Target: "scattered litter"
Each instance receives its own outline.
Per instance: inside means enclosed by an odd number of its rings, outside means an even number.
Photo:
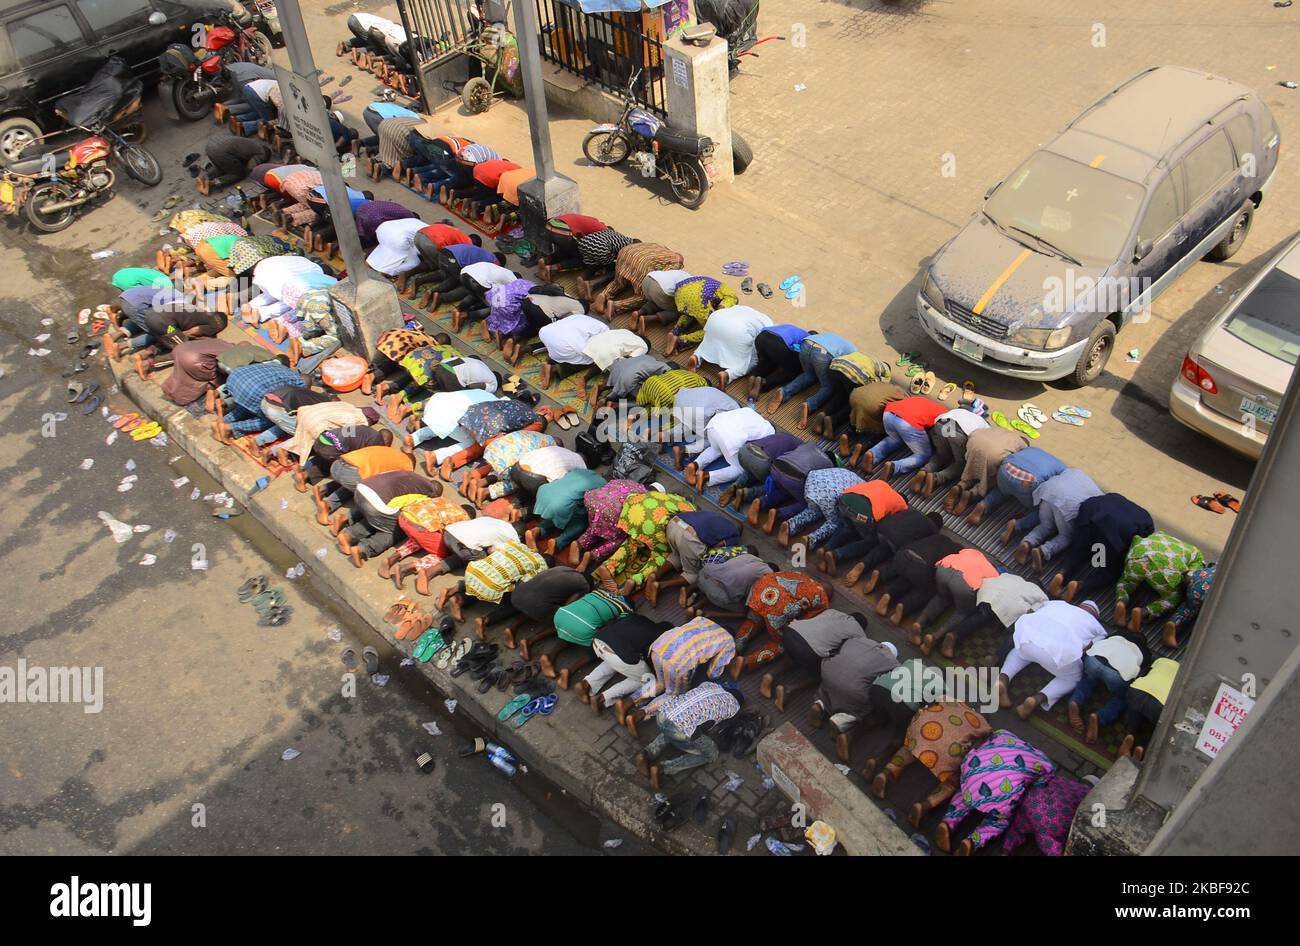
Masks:
[[[145,554],[138,564],[144,566],[150,566],[156,563],[157,559],[155,555],[151,554]]]
[[[442,734],[442,732],[435,720],[430,722],[421,723],[423,729],[431,736],[438,736]]]
[[[93,466],[95,462],[93,458],[87,458],[82,461],[80,468],[82,470],[90,470]]]
[[[99,260],[109,258],[117,255],[118,253],[117,249],[107,248],[102,250],[92,253],[90,257],[93,260]]]
[[[1126,354],[1126,363],[1140,363],[1140,349],[1136,348],[1132,348]]]
[[[603,842],[603,847],[611,850],[616,849],[623,844],[623,840],[618,838],[611,838]]]
[[[324,561],[328,554],[328,547],[321,547],[314,553],[316,558],[319,560]]]
[[[285,574],[287,579],[292,580],[301,577],[305,574],[305,563],[299,562],[298,564],[288,569]]]
[[[801,83],[794,85],[794,92],[800,92],[805,91],[807,87],[806,84]]]
[[[775,783],[771,776],[764,775],[761,780],[761,784],[764,791],[770,791],[775,787]]]
[[[178,455],[171,457],[168,463],[173,464],[177,462],[181,459],[183,455]]]
[[[375,674],[371,676],[371,682],[376,686],[381,687],[385,687],[388,683],[390,679],[390,676],[386,674]]]
[[[130,525],[114,518],[104,511],[97,512],[98,518],[108,526],[115,540],[119,544],[126,542],[133,534],[133,530]]]
[[[848,776],[851,772],[850,767],[842,763],[838,763],[833,766],[843,774],[843,775]]]
[[[124,465],[124,468],[129,472],[133,471],[136,467],[136,462],[132,459],[128,459]]]
[[[454,713],[458,704],[458,701],[454,699],[447,699],[443,702],[449,713]]]
[[[282,761],[292,761],[301,755],[300,751],[291,747],[286,749],[282,752],[281,757]]]
[[[180,477],[172,480],[172,484],[174,488],[180,488],[182,487],[190,482],[189,478],[185,476]]]
[[[282,499],[280,502],[280,506],[281,510],[287,510],[289,507],[289,503],[287,499]]]
[[[400,662],[399,667],[413,666],[415,662],[413,658],[407,657]]]
[[[1300,87],[1300,83],[1294,80],[1285,80],[1278,83],[1282,87],[1293,90]]]
[[[747,851],[751,851],[761,842],[762,838],[761,834],[755,834],[748,839],[746,846]]]
[[[51,326],[54,324],[54,320],[51,318],[45,318],[40,321],[40,325],[47,326]]]
[[[106,445],[111,446],[116,440],[118,436],[118,431],[114,430],[106,437],[105,442]]]
[[[1225,290],[1222,284],[1216,284],[1213,291],[1217,294],[1222,294]]]
[[[334,642],[338,642],[342,640],[342,634],[341,629],[336,626],[332,626],[327,629],[327,637]]]
[[[766,841],[766,845],[768,849],[773,855],[782,856],[793,856],[793,850],[792,846],[788,846],[776,837],[769,837]]]
[[[124,481],[117,486],[117,492],[124,493],[133,489],[134,483],[129,481]]]
[[[744,783],[743,777],[736,773],[729,770],[725,774],[729,777],[724,785],[725,790],[729,792],[736,793]]]
[[[178,533],[168,527],[163,534],[163,539],[165,543],[170,544],[178,537]]]
[[[169,445],[169,441],[167,433],[164,431],[147,441],[154,446],[159,448],[163,448]]]
[[[138,524],[133,527],[133,532],[138,534],[141,533],[145,533],[151,530],[151,525],[145,524]]]
[[[37,357],[43,357],[50,354],[50,350],[43,348],[35,349],[29,348],[28,354]]]
[[[192,491],[190,497],[191,501],[199,499],[201,495],[201,491],[199,488],[195,487]]]
[[[42,333],[34,338],[33,340],[38,343],[43,343],[50,338],[50,333]]]

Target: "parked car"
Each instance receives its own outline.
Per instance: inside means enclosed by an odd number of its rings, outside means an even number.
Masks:
[[[1178,421],[1256,460],[1260,456],[1291,379],[1300,350],[1300,232],[1210,322],[1190,348],[1170,392],[1170,411]]]
[[[984,206],[930,261],[917,298],[918,317],[930,337],[966,360],[1006,376],[1045,381],[1068,378],[1078,386],[1098,378],[1114,348],[1117,332],[1202,256],[1224,261],[1240,249],[1277,166],[1280,136],[1273,117],[1258,95],[1244,85],[1188,68],[1165,66],[1146,70],[1107,94],[986,194]]]
[[[36,138],[60,127],[51,107],[55,98],[77,90],[109,57],[118,56],[126,61],[134,78],[150,79],[156,71],[159,54],[172,42],[190,43],[192,26],[220,10],[244,12],[226,0],[21,0],[0,11],[0,166],[9,166]]]

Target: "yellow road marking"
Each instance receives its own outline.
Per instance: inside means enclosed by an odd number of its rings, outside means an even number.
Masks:
[[[1000,288],[1031,254],[1031,249],[1025,248],[1006,268],[988,288],[972,310],[976,315],[980,314]]]

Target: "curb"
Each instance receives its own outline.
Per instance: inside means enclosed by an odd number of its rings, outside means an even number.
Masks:
[[[670,855],[714,854],[714,841],[689,824],[669,835],[655,829],[649,815],[653,807],[653,793],[638,779],[630,756],[623,763],[623,771],[613,771],[607,761],[593,752],[594,743],[610,730],[609,717],[596,718],[575,699],[562,700],[553,717],[537,717],[519,731],[495,718],[508,696],[493,690],[484,695],[430,663],[414,665],[443,697],[457,700],[457,708],[541,776],[627,832]],[[372,581],[356,581],[360,573],[328,540],[321,546],[321,531],[314,518],[280,508],[281,499],[301,498],[286,475],[276,478],[264,489],[254,492],[256,481],[265,474],[260,465],[212,439],[206,422],[167,401],[156,383],[141,380],[128,366],[108,360],[119,387],[139,411],[158,421],[167,433],[169,444],[187,453],[279,541],[297,555],[306,567],[396,651],[408,655],[411,642],[396,641],[393,628],[381,619],[393,596],[391,586],[371,574]],[[330,550],[322,560],[316,553],[322,546]]]

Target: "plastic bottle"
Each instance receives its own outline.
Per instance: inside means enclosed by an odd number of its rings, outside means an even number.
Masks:
[[[513,778],[518,771],[516,765],[511,761],[511,757],[509,753],[501,747],[497,746],[487,754],[488,761],[496,768],[508,777]]]

